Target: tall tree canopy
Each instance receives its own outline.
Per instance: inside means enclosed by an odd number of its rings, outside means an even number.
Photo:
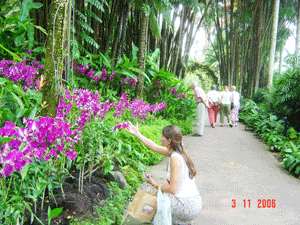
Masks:
[[[72,0],[70,7],[62,1],[57,1],[61,10],[57,9],[50,11],[54,0],[38,0],[34,3],[41,3],[39,10],[30,10],[30,18],[36,28],[43,28],[47,30],[35,29],[34,33],[28,30],[28,40],[35,40],[34,46],[43,43],[49,53],[49,45],[53,29],[50,21],[62,14],[62,39],[54,41],[65,49],[71,49],[61,55],[61,67],[68,71],[68,64],[72,58],[84,63],[81,58],[92,58],[96,56],[112,60],[113,67],[124,56],[131,58],[137,57],[136,61],[139,65],[139,69],[136,73],[138,80],[137,97],[141,98],[144,84],[145,69],[144,65],[149,52],[154,52],[159,48],[159,68],[175,74],[180,78],[184,78],[187,71],[191,50],[195,41],[199,36],[200,27],[207,31],[207,38],[218,66],[221,85],[236,85],[243,95],[250,97],[259,88],[267,86],[269,65],[273,15],[274,4],[269,1],[257,0],[248,0],[244,1],[236,0],[149,0],[145,1],[139,0]],[[278,21],[275,62],[279,60],[278,53],[282,53],[285,42],[291,34],[289,26],[292,22],[299,25],[299,10],[298,1],[281,0],[279,6],[279,17]],[[0,12],[1,18],[5,18],[9,13],[5,6]],[[15,33],[11,37],[17,40],[24,38],[21,33],[17,39]],[[0,35],[7,34],[5,28],[0,31]],[[62,78],[67,79],[69,74],[67,71]],[[23,2],[33,3],[33,0],[24,0]],[[296,44],[300,40],[298,32]],[[12,4],[17,1],[6,1]],[[21,48],[14,48],[15,51],[21,50]],[[70,23],[70,28],[68,31],[68,23]],[[29,45],[25,47],[33,47]]]

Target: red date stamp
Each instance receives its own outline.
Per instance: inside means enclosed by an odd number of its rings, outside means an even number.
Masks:
[[[262,208],[276,208],[276,200],[274,199],[257,199],[257,201],[255,205],[253,206],[251,199],[243,199],[242,203],[243,203],[244,208],[249,208],[253,207]],[[236,199],[232,199],[232,208],[236,208],[237,207],[237,203]]]

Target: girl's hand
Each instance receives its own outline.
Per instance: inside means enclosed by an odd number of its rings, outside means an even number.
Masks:
[[[143,175],[146,181],[152,185],[152,186],[156,186],[156,182],[155,181],[150,174],[146,173],[143,173]]]
[[[139,133],[138,128],[138,121],[136,124],[136,126],[135,126],[129,121],[128,120],[129,126],[126,130],[127,131],[133,135],[135,135],[135,136]]]

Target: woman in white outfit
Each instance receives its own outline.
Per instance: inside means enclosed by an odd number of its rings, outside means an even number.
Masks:
[[[232,96],[232,100],[234,104],[234,108],[231,111],[231,119],[233,126],[237,126],[237,121],[239,121],[238,113],[240,106],[240,95],[237,91],[236,93],[236,88],[235,86],[231,86]]]
[[[160,146],[155,143],[141,134],[138,129],[138,123],[134,127],[130,122],[127,131],[135,136],[151,150],[163,155],[170,157],[167,173],[167,177],[168,185],[162,185],[158,183],[151,176],[147,176],[144,172],[144,178],[152,185],[157,188],[161,188],[162,191],[169,194],[171,202],[172,218],[172,224],[190,224],[193,219],[195,219],[202,209],[202,199],[196,186],[194,177],[196,176],[196,171],[194,165],[182,144],[182,134],[180,128],[175,125],[170,125],[163,128],[161,138],[161,144],[164,146]]]

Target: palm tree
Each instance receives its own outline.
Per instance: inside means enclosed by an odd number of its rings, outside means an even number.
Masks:
[[[278,22],[279,10],[279,6],[280,0],[275,0],[275,2],[273,12],[273,19],[272,28],[271,45],[269,62],[268,75],[267,84],[267,88],[270,89],[272,87],[273,83],[274,64],[275,58],[276,42],[277,34]]]
[[[148,35],[148,26],[150,25],[152,32],[158,36],[161,36],[156,28],[158,28],[158,24],[157,19],[155,15],[162,12],[167,9],[169,10],[171,3],[167,0],[162,1],[158,0],[147,0],[143,1],[139,0],[135,0],[136,7],[139,13],[140,25],[139,34],[138,49],[139,47],[138,54],[138,61],[139,67],[143,72],[145,69],[145,62],[147,49]],[[144,75],[138,72],[137,77],[136,98],[141,100],[143,97]]]
[[[138,61],[139,67],[143,72],[145,69],[145,63],[146,53],[147,47],[146,49],[147,44],[148,28],[148,20],[149,12],[148,14],[146,10],[148,5],[144,5],[142,8],[140,15],[140,25],[139,40]],[[143,96],[144,76],[142,73],[138,73],[137,76],[136,96],[136,98],[142,100]]]

